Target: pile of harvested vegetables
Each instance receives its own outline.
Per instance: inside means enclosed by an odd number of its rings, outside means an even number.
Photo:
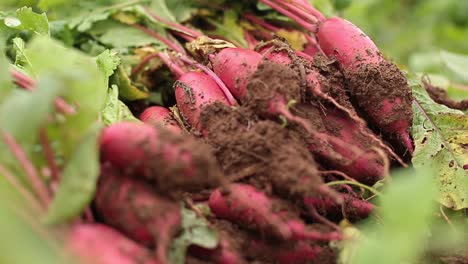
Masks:
[[[337,16],[327,17],[306,0],[262,0],[234,3],[227,1],[125,1],[83,1],[72,5],[41,0],[38,6],[0,13],[2,24],[0,75],[0,174],[2,181],[0,192],[11,193],[0,206],[24,226],[48,254],[43,263],[123,264],[210,263],[401,263],[467,263],[468,153],[468,124],[466,101],[456,102],[442,96],[426,77],[422,80],[402,70],[382,54],[372,40],[354,24]],[[9,263],[28,263],[26,257],[15,260],[9,255]]]

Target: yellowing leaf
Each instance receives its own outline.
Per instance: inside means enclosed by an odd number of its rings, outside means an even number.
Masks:
[[[302,32],[294,30],[293,31],[289,31],[284,29],[281,29],[276,32],[277,35],[286,39],[294,50],[298,50],[302,51],[304,47],[304,46],[307,42],[307,40],[305,36]]]
[[[434,167],[438,172],[439,196],[439,202],[445,206],[457,210],[468,208],[468,170],[464,169],[468,164],[468,116],[463,114],[461,111],[454,110],[434,102],[420,85],[413,86],[413,94],[416,100],[414,106],[413,135],[416,147],[413,159],[414,168]]]
[[[119,88],[119,95],[123,98],[127,100],[135,100],[144,99],[149,97],[149,93],[140,89],[134,85],[129,77],[125,72],[125,71],[122,66],[118,66],[116,71],[112,79],[112,83],[118,86]]]

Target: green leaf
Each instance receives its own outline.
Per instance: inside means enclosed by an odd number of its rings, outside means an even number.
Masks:
[[[108,94],[105,106],[102,112],[102,120],[105,125],[108,125],[122,121],[140,121],[136,118],[135,118],[127,106],[123,102],[118,99],[118,88],[115,84],[108,90]]]
[[[116,74],[113,75],[111,83],[117,85],[119,88],[119,93],[120,97],[126,100],[134,100],[145,99],[149,97],[149,92],[144,91],[134,85],[131,80],[129,76],[127,75],[122,66],[118,66],[116,73]]]
[[[447,67],[460,78],[466,82],[468,83],[468,57],[467,55],[457,54],[445,51],[441,51],[441,56]]]
[[[57,239],[49,229],[37,222],[28,210],[29,209],[18,196],[17,193],[12,192],[12,187],[4,181],[2,174],[0,172],[0,232],[4,238],[0,242],[0,263],[31,264],[31,263],[40,264],[70,264],[75,262],[67,261],[63,258],[63,249],[58,244]]]
[[[211,249],[217,247],[219,240],[218,233],[214,230],[209,227],[208,223],[205,219],[197,217],[197,215],[191,210],[187,209],[183,206],[181,206],[182,210],[182,232],[177,238],[173,240],[170,250],[170,257],[171,263],[177,264],[181,264],[185,263],[185,259],[187,248],[191,245],[197,245],[204,248]]]
[[[10,93],[13,88],[11,74],[10,76],[9,69],[10,65],[5,55],[4,48],[4,44],[3,46],[4,41],[3,37],[0,33],[0,88],[0,103],[3,102],[4,98]]]
[[[114,72],[117,68],[117,67],[120,63],[120,59],[115,52],[111,52],[110,50],[105,50],[105,51],[98,55],[96,59],[96,62],[100,71],[104,74],[105,78],[109,78]]]
[[[415,98],[414,111],[413,129],[412,133],[416,147],[412,161],[415,168],[433,167],[438,173],[437,179],[439,190],[439,202],[445,206],[456,210],[468,208],[468,171],[462,167],[468,164],[468,116],[461,112],[436,103],[432,100],[424,89],[419,85],[413,85],[413,94]]]
[[[95,192],[97,180],[99,173],[98,145],[97,140],[100,129],[100,125],[96,124],[89,129],[85,136],[78,142],[77,147],[68,161],[63,171],[60,185],[44,219],[45,223],[50,224],[62,223],[80,215],[93,198]]]
[[[101,110],[104,105],[108,88],[106,82],[106,78],[99,68],[95,58],[65,47],[53,40],[43,37],[39,37],[32,40],[25,52],[34,67],[34,71],[39,81],[46,79],[53,79],[65,88],[63,97],[69,102],[77,105],[77,114],[65,116],[62,122],[54,124],[56,140],[60,141],[59,148],[65,159],[76,149],[78,142],[95,122],[98,120]]]
[[[38,134],[33,132],[36,131],[45,123],[47,116],[51,114],[54,109],[54,100],[63,90],[61,86],[52,80],[44,80],[38,83],[38,87],[32,92],[24,90],[15,90],[0,106],[0,125],[1,129],[12,135],[23,147],[30,150],[33,146]]]
[[[49,29],[49,25],[47,17],[45,13],[41,14],[36,13],[29,7],[24,7],[16,10],[16,17],[20,22],[19,26],[12,27],[23,30],[27,30],[36,34],[43,35],[50,35]]]
[[[355,242],[358,243],[356,252],[347,256],[352,256],[350,260],[343,263],[370,264],[377,263],[384,264],[407,263],[415,263],[421,256],[424,253],[426,242],[429,236],[429,229],[432,223],[432,215],[436,205],[433,201],[436,191],[435,185],[431,176],[435,177],[435,173],[429,168],[423,168],[414,172],[410,169],[396,173],[381,199],[379,214],[380,223],[370,223],[362,227],[365,238]]]
[[[154,13],[163,18],[171,21],[176,22],[176,18],[168,7],[166,0],[152,0],[151,3],[150,8]]]
[[[142,31],[128,25],[115,22],[107,28],[105,33],[97,38],[100,42],[109,46],[117,48],[138,47],[144,46],[152,44],[157,44],[158,46],[162,46],[162,43],[158,40]]]
[[[13,50],[14,48],[16,54],[15,61],[14,65],[29,72],[31,71],[32,65],[24,53],[25,47],[25,43],[22,39],[17,37],[13,39]]]
[[[217,28],[213,33],[213,34],[225,37],[228,40],[233,42],[237,45],[243,47],[247,47],[247,43],[244,37],[244,32],[238,21],[238,13],[233,9],[225,11],[223,19],[224,19],[222,24],[212,19],[208,19],[209,22]]]

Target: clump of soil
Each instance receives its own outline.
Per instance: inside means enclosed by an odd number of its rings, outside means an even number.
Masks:
[[[300,102],[301,100],[301,89],[299,76],[295,71],[288,67],[280,64],[264,60],[259,64],[256,72],[251,76],[247,86],[247,92],[245,101],[243,103],[243,107],[247,108],[251,111],[259,115],[268,117],[272,115],[271,108],[271,103],[276,100],[281,100],[287,103],[293,100]]]
[[[366,64],[361,65],[359,69],[345,72],[346,87],[353,96],[354,103],[367,114],[373,122],[381,128],[386,127],[394,122],[398,120],[404,120],[411,124],[413,118],[413,114],[411,106],[413,97],[405,77],[395,64],[387,61],[382,61],[378,66],[374,65]],[[384,115],[379,113],[382,107],[382,102],[386,99],[393,103],[398,97],[402,102],[398,104],[394,104],[393,110]],[[373,113],[372,117],[369,113]],[[387,133],[389,131],[382,131]]]
[[[165,193],[179,190],[186,191],[197,191],[216,186],[220,184],[222,173],[216,159],[210,146],[198,141],[191,137],[175,133],[169,130],[157,127],[159,135],[159,144],[162,144],[155,149],[163,149],[160,157],[154,157],[148,169],[148,173],[143,173],[150,181],[154,183],[155,188],[162,193]],[[171,162],[166,161],[170,158]]]
[[[429,82],[427,81],[423,81],[423,83],[424,87],[432,99],[437,103],[445,105],[450,108],[455,109],[461,110],[463,111],[468,110],[468,100],[455,101],[448,97],[447,92],[444,90],[438,87],[434,86]]]
[[[234,109],[218,103],[214,103],[203,109],[202,116],[204,116],[202,123],[208,132],[207,142],[213,146],[217,157],[225,173],[232,180],[243,180],[249,182],[248,176],[252,178],[251,182],[261,188],[268,190],[268,185],[272,184],[276,192],[286,195],[301,195],[312,192],[314,186],[301,184],[301,178],[306,176],[316,180],[316,184],[321,184],[315,162],[312,156],[301,139],[274,121],[266,120],[250,120],[241,115],[242,108]]]

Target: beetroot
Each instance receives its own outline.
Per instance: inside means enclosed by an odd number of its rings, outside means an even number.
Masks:
[[[147,246],[156,246],[156,253],[158,260],[163,263],[167,263],[167,251],[172,238],[176,235],[180,228],[181,224],[181,219],[180,208],[178,203],[159,196],[149,184],[142,180],[123,176],[109,166],[103,166],[96,193],[95,204],[96,210],[103,221],[123,232],[128,236],[138,242]]]
[[[147,249],[134,242],[110,227],[100,224],[80,224],[73,227],[68,236],[66,247],[84,263],[103,264],[156,264],[160,263],[156,259]]]

